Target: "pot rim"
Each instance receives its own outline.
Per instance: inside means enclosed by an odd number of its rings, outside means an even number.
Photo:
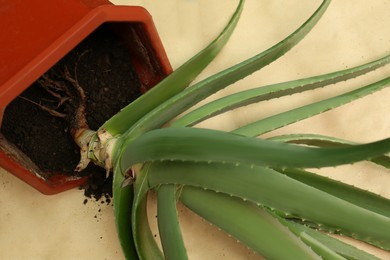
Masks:
[[[83,40],[100,26],[106,23],[135,23],[140,24],[145,36],[150,49],[154,53],[148,53],[146,56],[151,54],[158,64],[161,76],[163,77],[171,73],[172,69],[157,31],[150,15],[147,10],[142,7],[136,6],[115,6],[107,1],[107,4],[99,5],[103,1],[92,0],[82,0],[84,10],[86,6],[85,1],[90,4],[87,11],[77,22],[72,25],[61,35],[40,52],[0,86],[0,130],[4,111],[7,105],[13,100]],[[87,178],[77,177],[70,177],[59,174],[50,179],[46,180],[14,159],[8,154],[0,149],[0,166],[42,193],[49,195],[58,193],[79,186],[86,181]]]
[[[156,58],[160,64],[162,72],[166,75],[172,71],[169,61],[152,20],[151,16],[145,8],[137,6],[125,6],[103,5],[97,7],[89,12],[50,45],[29,62],[21,69],[0,86],[0,127],[2,121],[3,113],[6,106],[15,98],[20,94],[71,50],[91,33],[104,23],[122,22],[129,23],[140,23],[150,39],[151,47],[155,52]]]

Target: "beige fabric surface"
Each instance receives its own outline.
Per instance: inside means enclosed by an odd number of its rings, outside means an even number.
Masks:
[[[53,196],[44,196],[0,168],[0,259],[123,259],[116,233],[112,206],[90,201],[83,206],[83,193],[76,189]],[[266,68],[216,94],[213,99],[247,88],[329,72],[357,65],[379,57],[390,52],[390,0],[357,1],[353,0],[334,0],[326,13],[314,30],[293,50]],[[238,1],[222,0],[167,0],[163,1],[141,0],[115,0],[117,4],[141,5],[146,7],[152,15],[173,67],[176,68],[201,49],[220,32],[231,15]],[[313,12],[320,2],[311,0],[247,0],[242,17],[232,38],[220,55],[202,74],[199,79],[239,62],[276,43],[297,28]],[[390,136],[390,88],[338,109],[281,129],[271,134],[304,132],[326,134],[361,142],[373,141]],[[324,89],[253,105],[222,115],[202,123],[201,127],[229,130],[251,121],[298,105],[312,102],[373,81],[390,74],[390,67],[388,66],[361,78]],[[184,209],[180,208],[184,234],[191,259],[258,259],[252,252]],[[363,162],[357,165],[322,170],[324,174],[370,190],[390,198],[390,172]],[[355,243],[385,259],[390,259],[390,254],[359,243]],[[152,211],[151,221],[155,215]]]

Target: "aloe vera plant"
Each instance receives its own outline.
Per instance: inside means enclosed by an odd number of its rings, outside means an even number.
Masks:
[[[187,113],[182,113],[212,94],[257,71],[279,58],[302,40],[317,23],[331,2],[324,0],[311,16],[297,29],[283,40],[257,55],[188,87],[195,78],[215,57],[228,40],[238,21],[245,4],[242,0],[222,33],[202,51],[185,63],[155,87],[105,123],[97,132],[87,130],[78,142],[82,147],[82,166],[90,160],[114,172],[114,206],[118,233],[125,256],[129,259],[184,259],[188,258],[180,227],[176,206],[179,201],[200,216],[228,233],[259,254],[272,259],[375,259],[375,257],[323,233],[341,234],[390,251],[390,201],[376,194],[314,174],[312,169],[368,161],[389,169],[390,139],[363,144],[326,136],[310,134],[279,135],[268,139],[264,134],[337,107],[380,90],[390,85],[390,76],[345,93],[261,119],[228,132],[193,127],[207,119],[233,109],[259,102],[319,88],[357,77],[390,63],[390,55],[347,69],[307,78],[269,85],[238,92],[203,105]],[[152,191],[157,192],[158,224],[162,247],[162,251],[158,246],[150,229],[147,217],[147,194]]]

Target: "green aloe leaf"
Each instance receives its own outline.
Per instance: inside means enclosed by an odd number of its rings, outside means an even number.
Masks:
[[[286,168],[274,168],[275,170],[292,178],[313,187],[328,193],[339,198],[350,202],[358,206],[388,217],[390,218],[390,201],[387,199],[376,194],[332,179],[325,177],[306,171],[300,169]]]
[[[134,196],[132,210],[132,215],[127,217],[131,217],[132,228],[135,246],[137,250],[140,259],[154,259],[152,260],[165,259],[155,240],[150,228],[147,215],[147,194],[149,189],[148,180],[149,169],[148,164],[138,172],[137,177],[134,184]]]
[[[331,1],[325,0],[309,19],[299,28],[283,40],[265,51],[236,65],[222,71],[184,90],[165,102],[138,121],[125,135],[129,136],[131,142],[134,138],[134,136],[138,136],[147,131],[160,127],[164,124],[195,104],[219,90],[255,72],[264,67],[283,55],[288,51],[307,35],[307,33],[311,30],[321,17]]]
[[[390,76],[380,81],[374,83],[340,95],[311,104],[307,105],[265,118],[252,123],[248,124],[233,131],[235,133],[247,136],[257,136],[268,132],[287,125],[310,117],[319,114],[337,107],[380,90],[384,88],[390,84]]]
[[[115,136],[126,132],[128,129],[145,115],[159,105],[173,96],[180,92],[190,84],[200,73],[217,55],[229,39],[238,21],[244,4],[244,0],[240,0],[238,7],[231,19],[219,36],[204,49],[173,72],[153,88],[127,106],[101,126],[101,129],[107,130],[111,135]]]
[[[121,174],[114,174],[113,185],[113,197],[114,203],[115,221],[118,235],[124,255],[125,255],[126,259],[138,259],[138,255],[135,246],[132,234],[131,220],[132,210],[132,206],[134,195],[133,190],[133,186],[131,185],[124,187],[122,187],[123,182],[125,181],[125,177]],[[118,172],[118,167],[116,167],[114,172]]]
[[[166,259],[177,259],[184,260],[188,258],[181,232],[179,222],[177,210],[176,208],[178,187],[172,185],[162,185],[157,188],[157,202],[158,226],[165,258]]]
[[[148,171],[147,167],[143,168],[139,173],[136,181],[134,184],[131,176],[126,176],[120,169],[119,164],[117,164],[114,171],[113,188],[113,194],[115,218],[119,240],[126,259],[162,259],[164,258],[162,253],[155,241],[152,233],[150,229],[147,217],[147,193],[149,188],[146,182],[145,182]],[[125,178],[130,178],[131,182]]]
[[[300,224],[285,220],[279,218],[279,220],[298,236],[304,235],[303,241],[313,248],[312,243],[313,242],[317,244],[320,243],[320,247],[325,247],[342,256],[347,259],[356,260],[378,260],[380,259],[366,252],[355,247],[330,236],[319,231]],[[323,258],[326,259],[334,259],[331,257],[329,258]],[[322,248],[317,248],[320,250]]]
[[[273,136],[275,137],[268,138],[268,140],[285,142],[288,143],[300,144],[313,146],[324,147],[340,147],[352,145],[357,145],[358,143],[338,138],[327,136],[315,134],[288,134],[290,135]],[[377,157],[368,160],[378,165],[388,168],[390,168],[390,157],[385,155]]]
[[[343,139],[334,137],[316,134],[287,134],[285,135],[274,136],[267,139],[269,140],[283,142],[288,143],[301,144],[313,146],[324,147],[338,147],[352,145],[357,145],[358,143]]]
[[[105,129],[114,136],[123,133],[138,120],[161,103],[173,96],[189,85],[195,78],[215,57],[226,43],[231,35],[237,23],[245,1],[241,0],[236,11],[222,33],[207,47],[175,71],[151,90],[129,105],[120,112],[105,123],[101,128]],[[132,185],[125,187],[121,187],[124,181],[123,172],[118,169],[114,170],[114,180],[113,187],[115,216],[118,234],[126,258],[131,259],[136,259],[136,251],[132,235],[131,218],[128,216],[133,216],[133,210],[131,205],[133,201],[133,195]],[[119,154],[115,152],[115,157],[112,161],[117,161]],[[156,253],[157,257],[162,256]],[[148,234],[147,239],[151,239]],[[155,248],[153,252],[158,252]]]
[[[185,205],[205,219],[227,232],[250,248],[268,259],[321,259],[308,247],[299,239],[293,235],[290,231],[269,214],[252,203],[244,203],[241,199],[232,197],[225,194],[212,192],[197,188],[185,186],[181,192],[180,199]]]
[[[177,217],[176,202],[176,185],[186,185],[181,192],[181,196],[186,203],[218,225],[222,226],[250,245],[269,252],[270,257],[278,255],[280,250],[270,250],[257,241],[259,234],[249,229],[255,226],[265,228],[287,247],[290,254],[295,254],[300,259],[311,256],[306,246],[294,237],[290,237],[291,232],[282,225],[288,226],[290,230],[299,230],[295,233],[324,256],[335,258],[340,256],[349,257],[348,250],[337,244],[341,249],[337,251],[319,235],[287,221],[271,217],[276,212],[287,218],[291,217],[299,221],[310,223],[365,241],[390,251],[390,220],[387,200],[347,185],[335,184],[330,180],[313,177],[307,172],[289,167],[315,167],[332,166],[364,160],[378,160],[384,164],[382,155],[390,151],[390,139],[362,145],[334,142],[325,148],[307,147],[267,140],[245,137],[258,135],[325,111],[380,89],[390,82],[389,78],[348,93],[258,121],[235,131],[241,135],[210,130],[182,128],[154,130],[202,99],[267,65],[286,53],[310,31],[328,6],[330,1],[325,0],[313,15],[298,29],[284,40],[262,53],[185,89],[196,76],[212,61],[231,35],[241,13],[244,1],[240,1],[237,9],[226,28],[215,41],[146,94],[131,104],[101,127],[115,136],[122,135],[116,146],[114,180],[114,205],[119,236],[127,259],[163,259],[163,255],[155,241],[147,219],[146,205],[148,189],[155,188],[158,194],[159,227],[165,256],[169,259],[187,259]],[[341,72],[266,87],[258,93],[241,93],[233,100],[218,101],[227,103],[216,108],[215,103],[201,116],[197,115],[184,123],[180,122],[171,126],[192,124],[211,115],[253,102],[315,88],[359,75],[389,61],[388,56],[380,60]],[[142,170],[137,171],[135,184],[124,187],[124,173],[137,163],[143,164]],[[205,203],[208,199],[219,202],[218,206],[238,217],[231,220]],[[254,204],[263,205],[272,210],[268,212]],[[203,192],[203,188],[225,193]],[[244,231],[234,227],[246,227]],[[277,171],[262,166],[274,167]],[[252,201],[245,204],[242,200]]]
[[[238,197],[285,213],[285,217],[292,217],[316,223],[318,226],[331,227],[341,233],[372,244],[390,251],[390,218],[366,209],[347,201],[293,179],[269,168],[246,165],[239,165],[235,166],[230,164],[190,162],[156,162],[150,164],[148,180],[150,187],[155,187],[161,184],[175,184],[188,185],[208,189]]]
[[[390,151],[390,139],[375,142],[361,145],[333,148],[327,148],[305,147],[266,140],[251,138],[214,130],[191,128],[165,128],[151,131],[143,135],[126,146],[122,151],[123,158],[120,163],[123,170],[125,170],[134,164],[148,161],[165,160],[199,161],[208,162],[243,163],[258,165],[280,167],[288,167],[309,168],[341,165],[376,157]]]
[[[335,260],[337,259],[341,260],[345,259],[344,257],[338,254],[316,239],[304,232],[303,231],[300,235],[301,240],[305,243],[309,245],[313,250],[314,251],[321,255],[323,259],[331,259]]]
[[[175,127],[180,126],[191,126],[216,115],[244,106],[255,103],[297,93],[301,93],[308,90],[312,90],[321,87],[350,79],[364,74],[384,65],[390,62],[390,54],[382,58],[353,68],[308,78],[270,85],[239,92],[219,99],[206,104],[198,108],[175,120],[171,125]]]

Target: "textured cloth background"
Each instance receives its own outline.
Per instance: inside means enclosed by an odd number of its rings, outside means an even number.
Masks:
[[[83,193],[76,189],[53,196],[42,195],[0,168],[0,259],[123,259],[114,223],[112,206],[90,201],[83,206]],[[390,52],[390,0],[357,1],[353,0],[335,0],[313,31],[295,48],[276,62],[259,72],[216,94],[213,99],[244,89],[339,70],[372,60]],[[167,0],[161,1],[143,0],[115,0],[115,4],[143,5],[151,13],[173,67],[176,68],[205,46],[221,31],[233,12],[238,1],[218,0]],[[298,1],[284,0],[247,0],[240,22],[230,41],[217,59],[201,74],[200,79],[254,55],[284,38],[304,22],[319,5],[321,1],[303,0]],[[358,101],[308,120],[281,129],[271,134],[300,132],[326,134],[361,142],[372,141],[390,136],[390,88]],[[220,116],[202,123],[201,127],[229,130],[254,120],[300,104],[305,104],[373,81],[390,74],[390,67],[388,66],[367,76],[326,89],[249,106]],[[190,256],[194,259],[259,259],[252,252],[181,207],[184,234]],[[390,198],[390,173],[372,165],[361,163],[356,166],[347,166],[336,169],[326,169],[320,172],[373,191]],[[362,245],[382,258],[390,259],[390,254]],[[155,213],[151,212],[151,221],[155,220]]]

